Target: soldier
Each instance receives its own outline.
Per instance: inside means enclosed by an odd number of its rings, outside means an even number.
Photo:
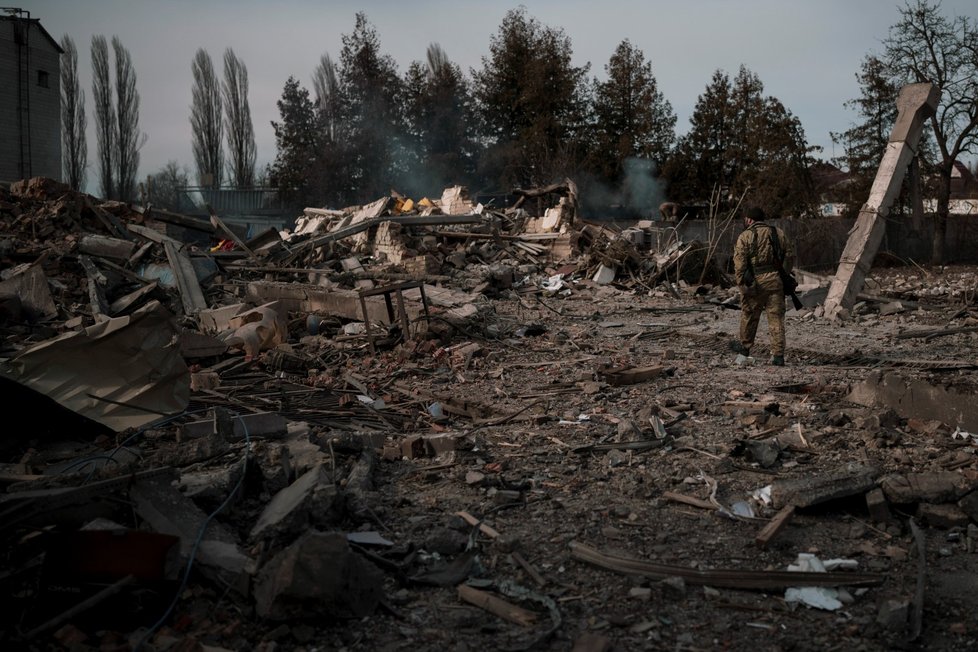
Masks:
[[[739,341],[731,341],[731,347],[735,352],[748,355],[753,344],[762,311],[766,312],[770,336],[771,357],[770,364],[783,367],[786,341],[784,325],[785,303],[783,286],[777,270],[776,255],[780,254],[784,271],[790,273],[794,262],[793,246],[781,229],[764,223],[765,214],[760,208],[752,207],[745,212],[743,218],[745,229],[738,238],[734,250],[734,266],[736,282],[741,291],[741,302],[742,312],[740,324]]]

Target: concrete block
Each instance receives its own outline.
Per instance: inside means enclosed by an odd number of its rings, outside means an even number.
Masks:
[[[933,527],[948,529],[956,527],[966,527],[970,520],[968,515],[960,508],[956,505],[950,504],[940,504],[938,505],[923,503],[918,506],[917,515],[921,521]]]
[[[616,275],[616,269],[601,264],[592,279],[595,283],[602,285],[613,283]]]
[[[253,527],[249,536],[253,539],[297,532],[317,524],[328,525],[335,522],[341,513],[341,497],[327,476],[322,466],[317,466],[306,473],[289,486],[277,493],[268,504]]]
[[[269,561],[258,574],[255,592],[257,616],[273,620],[291,620],[297,618],[362,618],[373,613],[383,595],[383,574],[378,568],[351,550],[344,534],[309,531]]]

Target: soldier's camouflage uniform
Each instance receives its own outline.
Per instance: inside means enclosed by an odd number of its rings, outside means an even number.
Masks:
[[[783,267],[786,272],[791,272],[794,260],[793,246],[781,229],[758,221],[743,231],[738,238],[734,250],[734,261],[735,279],[742,292],[742,311],[739,336],[741,345],[747,349],[753,345],[761,313],[766,312],[770,335],[772,356],[784,356],[786,340],[784,325],[785,301],[782,284],[774,263],[775,258],[771,240],[772,230],[779,240],[783,258]],[[751,272],[755,282],[750,283]]]

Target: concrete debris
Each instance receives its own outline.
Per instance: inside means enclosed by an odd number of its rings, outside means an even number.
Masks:
[[[9,423],[0,442],[0,553],[12,568],[1,574],[0,640],[9,646],[183,649],[396,649],[408,641],[419,649],[579,649],[755,648],[756,630],[777,631],[779,646],[826,649],[893,648],[920,613],[928,619],[914,645],[966,648],[973,575],[966,556],[978,550],[978,431],[973,267],[870,267],[852,308],[820,321],[831,279],[798,270],[803,308],[788,312],[786,366],[770,366],[766,330],[738,363],[727,343],[739,333],[739,293],[729,277],[734,231],[706,206],[663,205],[667,220],[587,220],[572,180],[490,196],[456,186],[411,199],[395,192],[349,208],[307,207],[288,230],[201,210],[191,215],[93,198],[41,177],[0,187],[0,376]],[[840,248],[853,221],[781,220],[797,239],[800,262],[824,268],[824,252]],[[836,622],[800,617],[778,630],[780,602],[740,604],[740,592],[757,590],[844,613]],[[941,599],[940,609],[902,599],[914,571]],[[816,569],[817,558],[855,554],[870,571]],[[784,550],[808,551],[807,573],[781,571]],[[916,562],[923,544],[932,552],[925,573]],[[730,618],[744,608],[755,614],[747,624]],[[917,237],[893,233],[891,247]],[[758,554],[729,557],[748,546]]]
[[[260,570],[256,579],[255,595],[257,615],[272,620],[288,620],[307,617],[320,618],[324,616],[341,619],[366,617],[373,613],[383,596],[383,575],[378,568],[353,552],[343,534],[313,531],[306,532],[267,562]]]
[[[342,497],[321,466],[317,466],[299,477],[294,483],[278,492],[269,502],[250,531],[250,539],[256,539],[272,536],[281,537],[291,533],[297,533],[314,526],[327,527],[337,523],[342,514]]]

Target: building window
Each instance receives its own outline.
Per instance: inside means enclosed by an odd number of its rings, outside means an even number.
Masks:
[[[42,70],[37,70],[37,85],[44,88],[49,88],[49,72]]]

